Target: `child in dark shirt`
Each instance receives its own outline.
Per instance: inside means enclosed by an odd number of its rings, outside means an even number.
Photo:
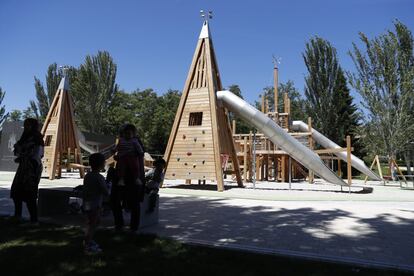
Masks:
[[[83,187],[83,207],[86,217],[86,222],[84,244],[86,253],[98,253],[102,251],[98,244],[93,240],[94,234],[100,222],[102,208],[102,204],[104,197],[109,195],[109,190],[104,177],[99,173],[104,169],[105,163],[105,159],[103,155],[99,153],[96,153],[89,156],[89,163],[92,171],[85,175]]]

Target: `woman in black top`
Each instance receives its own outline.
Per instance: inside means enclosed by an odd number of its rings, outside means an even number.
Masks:
[[[42,171],[42,164],[41,160],[43,156],[44,148],[44,143],[43,138],[39,130],[39,124],[37,120],[32,118],[29,118],[24,121],[24,131],[19,141],[14,146],[14,153],[16,157],[15,162],[19,163],[11,188],[11,192],[10,197],[13,199],[15,207],[15,212],[14,216],[17,218],[21,218],[22,214],[22,203],[26,202],[27,207],[30,214],[30,220],[33,224],[37,222],[37,207],[38,185],[39,184]]]

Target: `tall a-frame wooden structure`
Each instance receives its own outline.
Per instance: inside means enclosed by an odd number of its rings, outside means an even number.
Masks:
[[[81,153],[78,136],[77,129],[74,118],[73,103],[72,97],[69,93],[69,85],[67,77],[65,75],[61,81],[58,88],[45,121],[41,132],[44,137],[45,145],[45,151],[43,161],[44,171],[46,171],[51,180],[61,176],[62,162],[65,158],[67,165],[72,162],[81,166],[78,166],[81,178],[84,176],[84,170],[81,165]]]
[[[194,180],[203,181],[210,180],[217,181],[217,191],[224,191],[223,174],[224,163],[231,158],[233,169],[238,185],[242,187],[242,182],[237,158],[226,110],[217,103],[216,92],[222,90],[222,86],[209,28],[208,19],[203,25],[192,61],[171,132],[164,157],[167,163],[165,179],[177,179]]]

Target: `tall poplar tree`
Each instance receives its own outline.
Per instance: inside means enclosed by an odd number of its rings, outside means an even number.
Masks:
[[[408,161],[412,160],[414,140],[414,68],[413,37],[411,31],[399,21],[394,21],[394,29],[371,39],[361,32],[360,39],[365,49],[360,49],[354,42],[353,49],[349,53],[353,60],[356,68],[355,72],[349,73],[350,83],[356,89],[363,99],[363,106],[367,115],[364,125],[360,130],[363,144],[374,154],[387,155],[391,158],[395,158],[397,154],[403,153]]]
[[[303,57],[308,73],[305,77],[305,84],[306,110],[308,115],[312,117],[314,127],[329,138],[339,144],[344,145],[345,136],[353,133],[358,123],[358,117],[357,109],[353,103],[353,99],[347,86],[347,81],[344,73],[338,61],[336,49],[325,39],[318,37],[313,37],[306,45],[305,51]]]
[[[116,83],[117,66],[108,52],[100,50],[96,56],[86,56],[84,63],[80,65],[77,71],[76,76],[72,82],[71,86],[71,90],[74,100],[76,117],[82,129],[89,132],[104,134],[108,127],[106,124],[110,106],[115,95],[118,90],[118,86]]]

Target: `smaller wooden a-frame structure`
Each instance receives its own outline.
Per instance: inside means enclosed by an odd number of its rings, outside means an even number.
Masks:
[[[375,156],[371,165],[370,168],[371,170],[376,164],[378,172],[380,176],[384,181],[385,184],[385,179],[391,178],[392,180],[392,168],[394,168],[396,170],[398,179],[401,183],[400,178],[406,183],[407,183],[406,177],[405,177],[394,158],[389,158],[387,157],[388,160],[389,172],[390,175],[383,175],[380,159],[379,155],[375,155]],[[367,175],[364,180],[364,185],[367,181],[368,179]]]
[[[216,181],[218,191],[224,191],[223,174],[228,159],[232,161],[232,171],[236,176],[237,184],[242,187],[242,181],[228,117],[226,109],[218,104],[216,92],[222,90],[222,86],[209,28],[208,19],[203,25],[192,61],[171,132],[164,157],[167,163],[165,179],[185,179],[187,184],[193,180],[203,181],[210,180]]]
[[[51,180],[61,176],[62,164],[64,159],[68,167],[71,164],[79,169],[81,179],[84,175],[84,170],[81,164],[81,151],[78,136],[77,129],[74,118],[73,101],[69,91],[68,77],[64,76],[61,81],[58,88],[45,121],[41,132],[44,137],[45,147],[43,162],[44,171],[46,171]]]

